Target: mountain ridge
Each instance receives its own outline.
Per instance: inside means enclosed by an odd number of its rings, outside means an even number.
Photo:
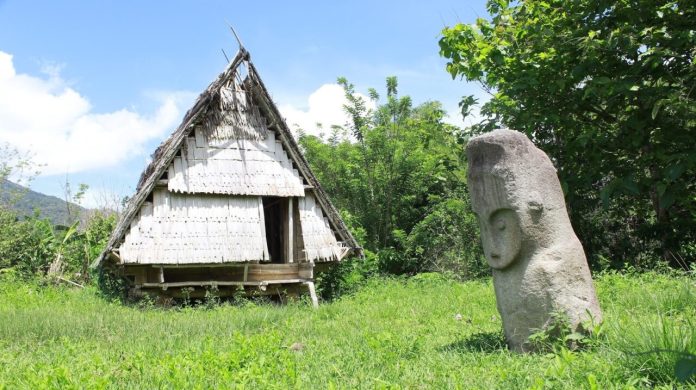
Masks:
[[[39,218],[44,218],[48,219],[55,225],[61,225],[68,226],[81,217],[88,210],[79,205],[59,198],[34,191],[29,188],[10,181],[5,179],[0,181],[0,205],[17,213],[18,217],[23,218],[34,216],[37,209]]]

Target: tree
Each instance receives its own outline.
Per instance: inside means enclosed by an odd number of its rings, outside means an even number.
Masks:
[[[480,253],[459,253],[458,249],[478,244],[478,229],[468,204],[465,185],[466,170],[460,129],[443,121],[446,114],[439,102],[427,102],[414,107],[409,96],[399,96],[397,78],[389,77],[386,81],[386,96],[383,100],[375,89],[370,89],[369,94],[372,104],[356,92],[354,86],[344,79],[338,79],[344,89],[348,103],[344,107],[350,118],[345,129],[353,138],[337,137],[342,131],[334,129],[333,135],[327,140],[301,133],[299,141],[313,170],[336,206],[351,216],[351,225],[363,229],[364,246],[371,251],[378,251],[379,266],[382,271],[394,273],[411,273],[427,270],[453,270],[464,276],[478,276],[480,266],[470,267],[468,262],[481,260]],[[470,215],[469,219],[452,224],[463,215]]]
[[[370,91],[371,98],[377,106],[374,110],[370,110],[364,98],[356,93],[353,86],[344,79],[339,79],[339,83],[343,86],[349,103],[344,108],[351,118],[347,128],[354,137],[353,141],[344,138],[339,142],[335,137],[327,143],[317,137],[305,135],[300,137],[300,142],[313,168],[318,174],[320,181],[338,207],[349,211],[365,229],[368,248],[375,250],[396,244],[400,235],[406,234],[425,214],[429,205],[439,197],[446,197],[463,183],[464,173],[461,162],[461,148],[457,144],[457,128],[443,122],[444,112],[439,103],[429,102],[413,108],[410,96],[398,97],[396,78],[391,77],[387,79],[386,101],[380,105],[379,96],[375,90]]]
[[[32,181],[40,172],[41,165],[36,164],[32,160],[32,154],[20,151],[13,146],[7,143],[0,143],[0,187],[3,193],[0,193],[0,207],[9,207],[15,204],[21,197],[25,195],[26,190],[11,190],[4,185],[6,181],[11,180],[15,183],[27,188]]]
[[[609,1],[583,0],[568,2],[559,0],[510,2],[503,0],[489,0],[487,5],[491,20],[478,19],[474,25],[459,24],[444,30],[440,41],[441,55],[448,59],[447,69],[452,76],[480,82],[492,97],[480,110],[486,118],[471,129],[475,133],[503,126],[526,132],[539,147],[549,154],[556,166],[566,195],[572,220],[586,247],[595,259],[609,255],[622,262],[646,253],[672,260],[695,255],[696,229],[696,84],[696,6],[690,2],[631,0]],[[476,102],[472,96],[462,100],[463,112]]]

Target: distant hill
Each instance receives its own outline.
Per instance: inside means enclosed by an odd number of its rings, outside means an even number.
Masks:
[[[3,179],[0,183],[0,204],[16,211],[19,216],[29,216],[34,215],[35,210],[39,210],[39,216],[42,218],[48,218],[54,225],[70,225],[67,203],[63,199],[33,191],[28,188]],[[70,203],[70,209],[73,216],[73,220],[88,210],[74,203]]]

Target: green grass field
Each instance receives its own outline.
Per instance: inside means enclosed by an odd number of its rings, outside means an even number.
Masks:
[[[101,299],[95,290],[38,287],[17,282],[0,281],[0,388],[340,388],[623,388],[674,385],[674,365],[680,355],[669,352],[649,352],[657,349],[696,352],[696,288],[693,279],[649,274],[635,276],[603,275],[596,280],[606,321],[593,345],[584,350],[572,352],[558,346],[553,353],[518,355],[508,352],[502,344],[501,326],[490,281],[455,282],[430,274],[408,279],[375,279],[353,294],[314,310],[304,301],[284,306],[254,303],[178,309],[131,307]]]

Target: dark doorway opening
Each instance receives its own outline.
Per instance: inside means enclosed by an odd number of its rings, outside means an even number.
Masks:
[[[287,223],[287,217],[288,199],[279,197],[262,197],[264,213],[266,237],[271,263],[285,263],[285,252],[286,248],[285,241],[285,227]]]

